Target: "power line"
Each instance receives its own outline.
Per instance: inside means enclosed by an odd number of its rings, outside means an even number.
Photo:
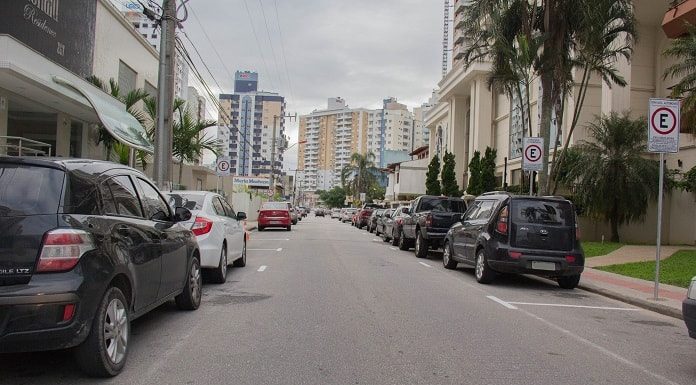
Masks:
[[[244,0],[244,3],[248,17],[249,22],[255,39],[257,44],[262,61],[267,74],[269,74],[269,79],[271,79],[270,74],[267,63],[263,54],[263,51],[257,34],[254,27],[252,18],[251,13],[248,6],[247,0]]]
[[[205,37],[212,48],[217,57],[220,61],[226,73],[231,80],[234,79],[232,75],[218,51],[213,43],[199,19],[192,6],[190,11],[196,21],[200,27]]]
[[[276,75],[278,78],[279,85],[278,83],[279,88],[282,87],[281,72],[278,67],[278,63],[273,45],[273,42],[271,36],[270,30],[264,8],[261,0],[259,0],[259,4],[261,9],[264,21],[267,34],[272,55],[273,61],[276,71]]]
[[[274,0],[274,4],[276,19],[278,27],[279,37],[281,45],[281,52],[289,89],[290,95],[293,101],[295,101],[294,93],[292,88],[290,76],[286,58],[288,56],[285,54],[284,41],[280,23],[278,12],[277,0]]]

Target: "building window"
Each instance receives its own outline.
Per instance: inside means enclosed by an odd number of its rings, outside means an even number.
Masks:
[[[133,22],[134,27],[136,28],[140,28],[140,24],[139,22],[135,22],[134,24]]]
[[[148,28],[149,25],[147,23],[143,23],[142,26],[144,28]]]
[[[122,61],[119,61],[118,83],[121,90],[124,95],[136,88],[136,84],[137,74],[134,70]]]

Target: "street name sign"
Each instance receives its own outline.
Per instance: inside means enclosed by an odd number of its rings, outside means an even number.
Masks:
[[[649,103],[648,142],[648,151],[656,153],[677,153],[679,149],[680,117],[680,100],[651,98]]]
[[[541,171],[543,168],[543,155],[544,139],[540,137],[525,137],[523,140],[523,171]]]

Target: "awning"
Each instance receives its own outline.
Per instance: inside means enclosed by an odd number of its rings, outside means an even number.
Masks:
[[[140,122],[127,111],[125,105],[113,97],[94,86],[85,86],[74,83],[59,76],[53,76],[53,81],[78,93],[86,98],[96,112],[99,119],[108,132],[117,140],[127,146],[150,153],[154,153],[154,146],[148,138],[147,132]]]

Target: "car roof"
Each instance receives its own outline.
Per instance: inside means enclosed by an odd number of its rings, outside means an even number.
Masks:
[[[495,192],[485,193],[476,197],[476,200],[483,200],[487,199],[492,200],[503,200],[507,199],[520,200],[522,199],[527,200],[548,201],[565,202],[570,202],[569,200],[561,196],[539,196],[519,195],[515,195],[504,192],[499,192]]]
[[[34,157],[0,156],[0,163],[9,163],[27,165],[32,165],[57,169],[69,172],[72,171],[79,171],[93,175],[98,175],[111,170],[117,169],[121,169],[140,174],[144,176],[142,172],[133,168],[114,162],[89,159],[52,157]]]

